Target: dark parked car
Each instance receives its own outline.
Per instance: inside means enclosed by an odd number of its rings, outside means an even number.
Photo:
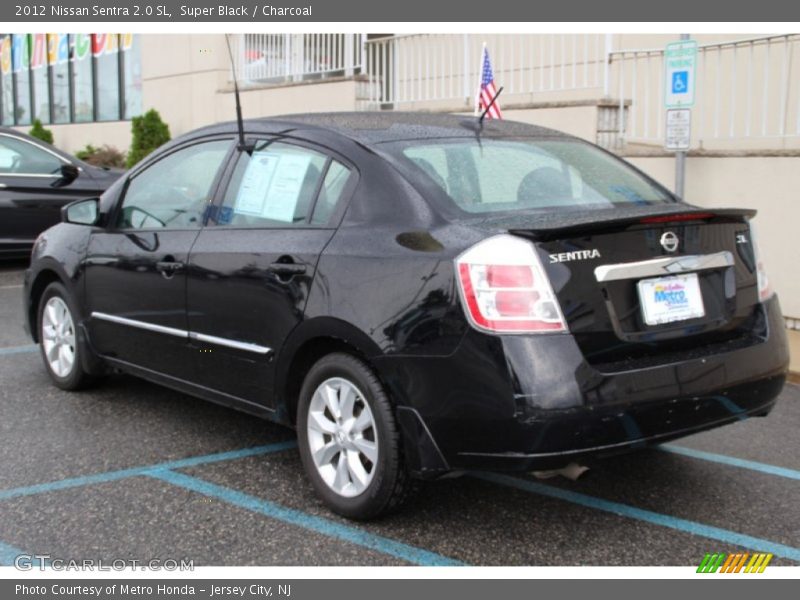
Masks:
[[[76,389],[108,369],[118,370],[297,428],[301,457],[314,487],[332,509],[348,517],[369,518],[397,507],[419,480],[472,469],[522,470],[560,466],[577,458],[642,447],[769,412],[784,383],[788,353],[780,307],[762,268],[749,222],[754,210],[697,208],[682,202],[634,167],[591,144],[551,130],[513,122],[478,122],[454,116],[393,113],[294,116],[246,121],[245,143],[238,143],[234,122],[204,128],[177,139],[147,158],[97,200],[78,202],[64,209],[64,222],[45,232],[35,247],[25,286],[28,324],[53,382],[63,389]]]
[[[0,259],[28,257],[36,237],[43,231],[60,221],[60,208],[74,200],[99,196],[121,175],[122,171],[95,167],[57,149],[47,143],[9,128],[0,128]]]

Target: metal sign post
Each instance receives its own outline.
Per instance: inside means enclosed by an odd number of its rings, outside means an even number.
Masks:
[[[686,150],[689,149],[691,117],[691,107],[694,103],[697,54],[697,42],[689,40],[689,34],[680,34],[681,41],[668,44],[665,49],[665,106],[667,110],[667,138],[664,146],[669,150],[676,149],[676,170],[675,193],[680,199],[684,196]]]

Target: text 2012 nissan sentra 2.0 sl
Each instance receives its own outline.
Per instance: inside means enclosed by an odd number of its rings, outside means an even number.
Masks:
[[[302,461],[317,492],[332,510],[354,518],[369,518],[398,507],[418,480],[471,469],[508,470],[556,467],[586,455],[610,453],[663,441],[769,412],[784,383],[789,357],[780,307],[770,288],[749,223],[754,210],[702,209],[681,202],[644,174],[596,146],[557,132],[515,122],[477,122],[457,116],[392,113],[293,116],[245,121],[241,137],[235,123],[210,126],[179,138],[150,156],[97,199],[74,203],[64,210],[64,221],[38,238],[25,285],[28,323],[52,381],[63,389],[76,389],[108,369],[122,371],[297,428]]]

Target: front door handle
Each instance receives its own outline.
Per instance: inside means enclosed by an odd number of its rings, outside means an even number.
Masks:
[[[164,260],[156,263],[156,270],[162,273],[163,276],[168,279],[174,276],[174,274],[182,270],[186,265],[182,262],[171,260]]]

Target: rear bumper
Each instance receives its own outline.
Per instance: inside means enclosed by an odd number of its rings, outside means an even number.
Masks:
[[[607,456],[661,443],[756,416],[763,416],[770,412],[784,384],[785,376],[779,375],[729,389],[723,394],[630,404],[625,406],[593,411],[577,410],[569,414],[551,415],[546,426],[538,429],[542,437],[536,452],[478,452],[462,451],[452,459],[458,468],[488,470],[525,470],[554,468],[589,457]],[[569,440],[575,440],[574,447],[570,447]]]
[[[789,357],[784,325],[777,297],[762,305],[761,331],[755,343],[724,348],[699,348],[689,356],[672,357],[670,361],[605,374],[587,363],[571,335],[533,336],[491,336],[470,331],[454,354],[447,357],[384,357],[375,362],[399,405],[418,414],[415,427],[403,427],[406,438],[406,453],[413,469],[423,476],[434,476],[448,470],[524,470],[556,467],[588,455],[610,454],[665,441],[769,412],[784,384]]]

